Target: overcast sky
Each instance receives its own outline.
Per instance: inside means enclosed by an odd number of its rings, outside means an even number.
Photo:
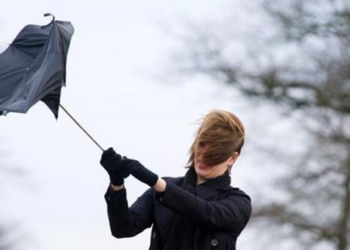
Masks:
[[[63,88],[61,102],[95,139],[105,148],[112,146],[120,153],[137,159],[160,176],[184,176],[187,153],[197,127],[195,122],[211,109],[228,109],[241,117],[247,128],[248,136],[253,126],[249,109],[241,98],[232,94],[224,87],[211,84],[207,78],[178,83],[173,75],[163,76],[167,71],[172,52],[177,43],[171,35],[164,31],[164,27],[178,25],[185,19],[203,20],[220,16],[225,1],[83,1],[2,1],[0,5],[0,51],[3,51],[25,25],[30,24],[44,25],[51,21],[51,17],[43,17],[44,13],[51,12],[59,20],[70,21],[75,29],[68,55],[67,76],[67,87]],[[105,203],[103,196],[108,184],[108,176],[99,164],[101,150],[60,110],[58,121],[43,103],[38,103],[25,114],[11,113],[5,117],[0,117],[0,150],[7,155],[0,164],[22,169],[26,175],[12,177],[3,175],[0,208],[2,220],[15,225],[23,243],[18,249],[24,250],[117,249],[149,249],[149,230],[132,239],[117,240],[110,235]],[[237,186],[249,193],[252,180],[248,175],[250,162],[245,153],[233,169],[233,186]],[[131,178],[125,181],[130,204],[146,190],[146,186]],[[239,239],[239,249],[250,249],[244,234]]]

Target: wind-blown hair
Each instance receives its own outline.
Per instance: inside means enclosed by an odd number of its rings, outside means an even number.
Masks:
[[[195,135],[195,137],[189,151],[190,156],[188,162],[188,167],[194,166],[195,154],[195,150],[203,147],[204,151],[201,155],[201,160],[206,164],[210,166],[214,166],[225,161],[237,151],[239,155],[244,144],[245,130],[243,125],[237,116],[227,111],[221,110],[213,110],[204,117]]]

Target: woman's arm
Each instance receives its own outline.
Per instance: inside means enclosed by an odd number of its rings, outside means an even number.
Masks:
[[[160,193],[165,192],[167,183],[166,181],[160,178],[159,177],[156,183],[153,187],[153,190],[154,188],[156,192]]]
[[[230,196],[220,201],[207,201],[198,197],[170,182],[163,181],[165,182],[165,190],[158,200],[165,206],[177,213],[184,216],[195,220],[203,225],[213,229],[231,230],[240,233],[246,225],[251,215],[252,208],[251,207],[250,198],[242,192],[238,194]],[[158,191],[159,190],[158,181],[154,188]]]
[[[128,166],[132,169],[131,174],[140,181],[150,186],[160,194],[157,196],[162,204],[171,210],[190,219],[194,219],[203,225],[215,229],[235,231],[236,233],[240,233],[247,223],[250,217],[252,208],[251,207],[250,198],[242,192],[239,194],[232,195],[220,201],[210,201],[200,198],[185,190],[173,184],[162,179],[159,179],[158,176],[143,166],[140,162],[130,159],[126,159]]]
[[[129,208],[126,195],[126,189],[122,187],[117,188],[113,187],[109,187],[105,195],[105,199],[107,204],[107,208],[110,227],[112,235],[118,238],[131,237],[136,235],[152,225],[153,221],[153,197],[154,191],[151,189],[147,190],[143,195],[139,197],[135,203]]]
[[[105,195],[105,199],[107,203],[109,223],[112,235],[119,238],[124,237],[131,237],[141,232],[146,228],[151,226],[153,222],[153,214],[154,190],[150,189],[146,191],[129,209],[126,195],[126,191],[123,185],[125,178],[133,171],[136,176],[141,171],[141,174],[146,183],[153,186],[158,181],[158,176],[149,171],[142,171],[144,169],[136,168],[134,169],[132,165],[128,166],[129,160],[125,157],[123,157],[115,152],[113,148],[110,148],[102,153],[100,162],[109,175],[111,184]]]

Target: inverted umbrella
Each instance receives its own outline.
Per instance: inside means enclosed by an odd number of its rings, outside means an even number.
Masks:
[[[53,15],[49,14],[43,16],[52,16],[53,20],[47,25],[42,26],[34,25],[28,25],[23,28],[14,40],[4,52],[0,54],[0,115],[10,112],[26,113],[31,107],[39,101],[43,102],[50,108],[57,120],[59,105],[63,109],[84,132],[103,150],[98,144],[63,107],[60,103],[61,88],[66,84],[66,68],[67,56],[71,38],[74,32],[74,28],[70,22],[62,21],[56,21]]]
[[[0,111],[26,113],[28,109],[40,100],[47,105],[57,118],[61,91],[61,87],[65,86],[66,76],[66,63],[68,50],[70,42],[74,29],[70,22],[57,21],[53,18],[52,22],[46,26],[30,25],[25,26],[6,50],[0,56]]]

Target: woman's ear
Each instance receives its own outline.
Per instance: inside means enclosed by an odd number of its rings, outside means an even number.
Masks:
[[[232,166],[234,164],[237,159],[239,155],[237,152],[234,152],[232,156],[229,158],[228,165]]]
[[[235,153],[228,159],[227,166],[227,170],[230,175],[231,171],[233,165],[237,159],[239,155],[237,152],[233,152]]]

